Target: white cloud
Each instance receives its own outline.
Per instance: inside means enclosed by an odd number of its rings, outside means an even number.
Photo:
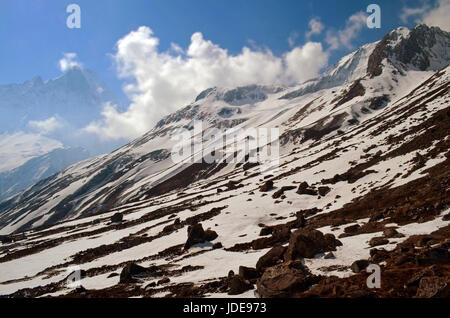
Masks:
[[[54,116],[45,120],[39,121],[29,121],[28,125],[33,129],[44,135],[51,133],[63,127],[64,126],[62,122],[58,120],[55,116]]]
[[[403,7],[400,16],[400,18],[403,23],[408,23],[408,21],[411,17],[416,16],[416,17],[419,16],[423,15],[429,8],[428,4],[427,6],[426,4],[425,6],[421,8],[417,8]]]
[[[82,66],[82,64],[78,61],[77,60],[77,54],[75,53],[65,53],[62,59],[59,60],[59,66],[61,71],[64,72],[75,67],[77,67],[81,68]]]
[[[428,1],[424,1],[423,5],[419,7],[412,8],[407,6],[403,7],[400,16],[400,18],[403,23],[408,23],[411,17],[415,17],[414,22],[418,24],[420,23],[424,23],[430,26],[437,26],[446,31],[450,32],[450,0],[437,0],[432,6]]]
[[[450,0],[439,0],[436,7],[426,12],[423,16],[421,20],[424,23],[431,26],[437,26],[446,31],[450,33]]]
[[[367,14],[363,12],[359,12],[354,14],[347,19],[345,28],[341,30],[335,31],[328,31],[325,40],[329,46],[329,50],[334,50],[343,48],[348,49],[353,49],[352,40],[356,38],[359,34],[363,27],[366,26],[367,20]]]
[[[308,40],[314,35],[320,35],[324,28],[324,26],[321,22],[320,19],[314,18],[310,20],[309,25],[309,30],[305,35],[307,40]]]
[[[328,53],[324,51],[320,43],[307,42],[304,46],[294,48],[280,57],[274,55],[270,50],[244,47],[239,54],[233,55],[226,50],[208,40],[204,40],[202,33],[193,33],[189,47],[185,50],[173,43],[167,52],[160,52],[158,48],[159,42],[150,28],[143,26],[123,37],[117,43],[117,51],[114,57],[120,77],[132,80],[124,88],[132,103],[125,112],[121,112],[113,105],[105,104],[102,113],[103,121],[91,123],[85,130],[99,135],[104,138],[134,138],[148,131],[163,116],[176,110],[190,102],[204,89],[215,86],[230,87],[252,84],[277,84],[288,85],[304,81],[318,75],[319,71],[328,64]]]

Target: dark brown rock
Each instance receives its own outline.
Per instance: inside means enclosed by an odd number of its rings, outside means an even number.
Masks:
[[[262,276],[257,282],[257,293],[263,298],[287,298],[292,296],[296,292],[306,291],[311,285],[317,282],[317,277],[313,276],[306,267],[302,265],[298,260],[294,262],[288,262],[267,268]]]
[[[256,265],[256,267],[257,271],[261,273],[263,272],[265,268],[275,265],[283,260],[283,256],[286,250],[285,246],[278,245],[276,246],[275,246],[259,259]]]
[[[432,277],[423,277],[420,281],[418,289],[415,298],[450,298],[450,279],[447,277],[438,277],[434,276]]]
[[[247,280],[251,282],[256,280],[256,279],[260,277],[260,275],[256,268],[252,268],[243,266],[240,266],[239,269],[239,276],[240,276],[245,280]]]
[[[234,275],[229,281],[229,286],[228,295],[239,295],[249,290],[253,289],[253,285],[249,282],[240,276],[236,275]]]
[[[334,235],[330,234],[323,235],[323,233],[317,230],[310,230],[300,229],[292,233],[289,241],[289,245],[284,257],[286,261],[290,261],[303,258],[313,258],[317,254],[326,252],[331,251],[335,251],[337,246],[341,246],[343,244],[338,240],[336,239]]]
[[[121,223],[123,220],[123,214],[121,213],[115,213],[111,218],[111,222],[116,223]]]
[[[147,271],[145,268],[134,263],[130,263],[125,266],[122,270],[120,276],[120,283],[125,283],[132,282],[135,275],[141,275],[147,273]]]
[[[400,233],[394,228],[387,228],[383,231],[383,235],[387,238],[399,238],[404,237],[404,235]]]
[[[318,191],[319,195],[323,197],[327,195],[331,190],[331,188],[327,186],[322,186],[318,188]]]
[[[383,245],[385,245],[389,243],[389,240],[383,237],[374,237],[369,241],[369,245],[372,247]]]
[[[358,224],[353,225],[349,226],[344,229],[344,233],[351,234],[355,233],[359,230],[361,226]]]
[[[358,260],[354,262],[353,262],[351,266],[352,271],[355,273],[359,273],[367,268],[369,264],[370,264],[368,260]]]
[[[267,180],[269,181],[266,181],[264,185],[260,187],[260,192],[268,192],[272,190],[274,186],[274,184],[272,180]]]
[[[297,191],[296,193],[300,195],[317,195],[317,191],[309,187],[308,183],[306,182],[302,182],[299,186]]]

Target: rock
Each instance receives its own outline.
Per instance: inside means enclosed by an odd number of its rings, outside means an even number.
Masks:
[[[297,191],[296,193],[300,195],[317,195],[317,191],[309,187],[308,183],[306,182],[302,182],[299,186]]]
[[[243,170],[246,171],[257,166],[259,166],[259,163],[257,162],[246,162],[243,166]]]
[[[383,235],[387,238],[399,238],[404,237],[404,235],[400,233],[394,228],[387,228],[383,231]]]
[[[331,251],[335,251],[337,246],[341,246],[343,244],[338,240],[336,239],[334,235],[330,234],[323,235],[323,233],[317,230],[311,230],[299,229],[292,233],[289,241],[289,245],[286,252],[284,256],[285,261],[292,261],[297,259],[306,258],[313,258],[317,254],[326,252]]]
[[[359,273],[367,268],[369,265],[370,264],[369,261],[365,260],[358,260],[354,262],[353,262],[351,266],[352,271],[355,273]]]
[[[416,246],[419,247],[426,247],[427,245],[432,239],[431,237],[425,237],[421,238],[421,239],[417,241]]]
[[[125,266],[122,270],[122,271],[120,275],[120,283],[125,283],[132,282],[133,280],[133,276],[140,275],[145,273],[148,271],[143,267],[133,263],[130,263]]]
[[[260,277],[259,273],[256,268],[247,267],[243,266],[240,266],[239,269],[239,276],[243,277],[242,278],[251,282],[256,280],[256,279]]]
[[[115,213],[111,218],[111,222],[116,223],[121,223],[123,220],[123,214],[121,213]]]
[[[256,265],[256,270],[261,273],[263,272],[265,268],[275,265],[283,260],[283,256],[286,250],[285,246],[280,245],[276,245],[278,246],[275,246],[259,259]]]
[[[361,226],[358,224],[353,225],[349,226],[344,229],[344,233],[351,234],[355,233],[359,230]]]
[[[293,186],[283,186],[272,195],[272,198],[277,199],[283,196],[284,192],[287,191],[293,190],[296,188]]]
[[[437,274],[437,267],[435,264],[424,269],[419,272],[414,274],[408,281],[406,284],[408,286],[418,286],[420,282],[420,280],[424,277],[429,277],[436,276]]]
[[[261,278],[257,282],[257,291],[261,298],[289,298],[296,292],[301,292],[306,290],[313,284],[317,282],[317,277],[313,276],[305,266],[299,261],[294,261],[276,265],[272,267],[267,268]]]
[[[188,227],[188,238],[185,244],[184,249],[186,250],[196,244],[203,243],[207,241],[211,241],[217,238],[218,236],[216,232],[208,229],[209,230],[204,231],[202,225],[198,223]]]
[[[259,235],[262,236],[267,236],[272,234],[273,232],[273,228],[271,227],[265,227],[263,228],[262,228]]]
[[[415,298],[450,298],[450,281],[449,277],[438,277],[434,276],[432,277],[423,277],[420,281],[418,289]]]
[[[370,250],[370,261],[374,263],[379,263],[383,261],[388,257],[389,253],[384,249],[377,249],[375,248]]]
[[[166,284],[170,282],[170,278],[166,277],[162,279],[157,282],[157,285],[161,285]]]
[[[334,259],[336,258],[334,254],[331,252],[327,253],[326,253],[324,257],[324,259]]]
[[[383,245],[385,245],[389,243],[389,240],[383,237],[374,237],[369,241],[369,245],[372,247]]]
[[[266,181],[264,185],[260,187],[260,192],[268,192],[272,190],[274,186],[274,184],[272,180],[267,180],[269,181]]]
[[[176,218],[178,219],[175,219],[173,224],[176,225],[181,225],[181,221],[180,218]]]
[[[212,245],[214,246],[211,248],[215,249],[219,249],[223,247],[223,246],[221,242],[218,242]]]
[[[9,236],[0,236],[0,242],[3,244],[8,244],[13,242],[13,239]]]
[[[450,221],[450,212],[448,213],[447,214],[443,216],[443,221]]]
[[[448,249],[446,248],[440,247],[436,247],[431,249],[430,249],[423,252],[419,255],[416,258],[416,262],[420,265],[445,264],[450,264],[450,253]]]
[[[184,248],[185,250],[189,249],[193,245],[205,242],[205,233],[203,228],[201,224],[197,222],[197,224],[189,226],[187,231],[188,233],[188,238],[185,244]]]
[[[253,241],[252,242],[252,247],[254,250],[258,250],[270,247],[275,245],[276,244],[282,244],[287,243],[289,239],[291,234],[290,229],[288,226],[284,225],[282,226],[274,227],[273,230],[272,236],[268,237],[259,238]]]
[[[327,186],[322,186],[318,188],[318,191],[319,195],[323,197],[327,195],[331,190],[331,188]]]
[[[218,237],[218,234],[214,231],[209,229],[204,232],[204,240],[210,242],[214,240]]]
[[[240,276],[235,275],[231,278],[229,282],[229,286],[228,295],[239,295],[249,290],[253,289],[253,285],[249,282]]]

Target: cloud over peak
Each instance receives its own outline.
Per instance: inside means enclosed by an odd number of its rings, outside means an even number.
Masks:
[[[159,40],[149,27],[142,26],[128,34],[117,42],[116,51],[113,57],[120,77],[127,79],[129,83],[124,87],[131,101],[127,111],[121,112],[113,105],[109,104],[104,105],[101,121],[91,123],[85,130],[107,139],[122,138],[134,138],[148,131],[161,117],[170,113],[189,103],[204,89],[215,86],[232,87],[253,84],[270,84],[289,85],[305,81],[318,75],[321,69],[327,66],[329,56],[320,43],[308,42],[302,46],[298,46],[280,56],[276,56],[268,49],[243,47],[239,53],[234,55],[211,41],[204,38],[201,32],[192,33],[189,46],[185,49],[174,43],[168,51],[159,51]]]
[[[77,54],[75,53],[64,53],[63,58],[62,57],[59,61],[59,67],[62,73],[75,67],[82,68],[82,64],[77,60]]]

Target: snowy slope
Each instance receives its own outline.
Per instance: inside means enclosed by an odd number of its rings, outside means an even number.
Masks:
[[[353,277],[351,266],[354,261],[371,257],[371,239],[382,237],[386,228],[395,227],[400,234],[382,243],[386,251],[395,251],[417,235],[433,235],[431,241],[440,239],[439,233],[448,229],[449,142],[450,68],[447,64],[442,70],[443,56],[430,54],[441,45],[450,50],[446,33],[433,29],[439,41],[415,53],[431,62],[423,70],[414,63],[404,63],[389,47],[401,47],[403,42],[412,40],[411,33],[423,31],[424,25],[413,30],[398,29],[387,36],[401,39],[388,45],[377,43],[367,45],[344,58],[314,83],[331,78],[340,84],[305,90],[310,83],[304,83],[292,88],[253,86],[237,88],[212,88],[202,93],[192,104],[160,121],[153,130],[113,153],[78,163],[36,185],[0,205],[1,234],[18,233],[11,238],[16,241],[0,246],[0,294],[23,296],[63,295],[74,291],[65,285],[68,266],[78,265],[86,272],[82,284],[92,296],[224,296],[228,271],[244,266],[254,267],[259,258],[276,244],[288,245],[289,237],[275,235],[275,229],[287,226],[290,233],[299,213],[306,218],[306,227],[335,235],[342,243],[334,253],[334,258],[326,258],[321,254],[303,261],[314,275]],[[209,136],[213,128],[232,128],[278,127],[280,131],[280,160],[277,169],[266,172],[234,162],[206,164],[177,163],[172,161],[170,152],[175,142],[169,136],[183,128],[195,133],[194,120],[203,120],[204,134],[193,135],[192,139],[202,139],[207,148],[216,142]],[[198,222],[218,233],[214,240],[182,250],[187,238],[187,227]],[[160,276],[145,276],[130,284],[119,284],[118,273],[130,262],[161,272]],[[110,217],[117,212],[123,213],[124,219],[120,224],[111,223]],[[260,190],[270,180],[275,187],[265,192]],[[302,182],[307,182],[310,193],[301,192]],[[273,235],[260,234],[262,227],[274,231]],[[169,277],[170,281],[158,282],[162,277]],[[356,225],[354,232],[346,229]],[[248,134],[238,137],[245,141]]]

